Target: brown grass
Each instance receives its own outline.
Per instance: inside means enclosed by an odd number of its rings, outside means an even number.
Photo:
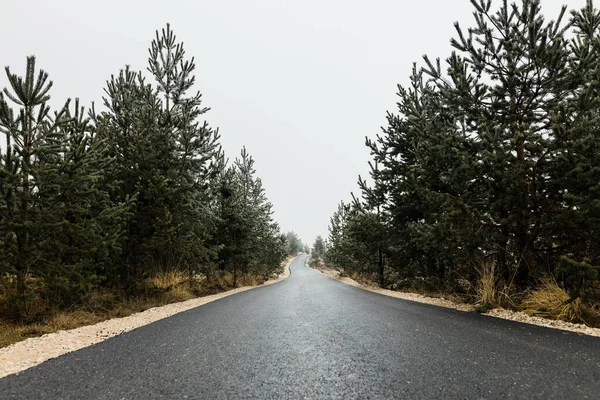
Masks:
[[[518,309],[524,297],[524,293],[515,286],[512,281],[508,282],[504,281],[498,273],[494,262],[482,262],[477,269],[478,275],[477,279],[473,286],[475,293],[474,300],[476,304],[476,310],[480,312],[486,312],[490,309],[495,308],[504,308],[514,310]]]
[[[239,287],[248,286],[257,286],[263,284],[265,281],[264,277],[259,275],[251,274],[247,274],[249,275],[244,275],[238,278],[238,285]]]
[[[0,347],[4,347],[22,340],[33,337],[37,337],[49,333],[57,332],[56,330],[49,326],[33,325],[17,325],[2,323],[0,323]]]
[[[539,316],[545,318],[570,322],[592,325],[600,318],[600,313],[596,307],[584,304],[580,298],[572,299],[568,294],[556,281],[553,277],[546,277],[541,280],[538,288],[530,293],[524,300],[521,305],[521,310],[530,315]]]
[[[187,282],[191,279],[189,275],[182,271],[174,270],[159,272],[145,281],[145,285],[148,289],[155,290],[165,291],[176,288],[183,284]]]
[[[59,312],[53,315],[46,321],[34,324],[0,323],[0,347],[4,347],[16,342],[29,338],[38,336],[63,330],[73,329],[85,325],[93,324],[99,322],[104,319],[102,316],[83,311],[75,311],[73,312]]]
[[[491,262],[485,262],[480,264],[480,266],[477,270],[479,276],[475,285],[476,299],[477,303],[494,307],[498,306],[500,302],[499,297],[499,284],[495,269],[495,263]]]
[[[222,290],[233,287],[233,275],[229,273],[224,273],[226,274],[216,274],[213,278],[212,276],[210,280],[212,285],[215,285],[218,289]]]
[[[93,324],[100,321],[101,317],[98,315],[90,312],[82,311],[77,311],[71,312],[60,312],[54,315],[50,318],[47,325],[56,330],[63,330],[72,329],[80,326],[85,325]]]
[[[161,298],[163,304],[167,304],[189,300],[196,297],[192,291],[189,286],[178,286],[171,289],[163,295],[162,300]]]
[[[59,331],[72,329],[96,323],[113,318],[123,317],[155,307],[188,300],[194,298],[229,290],[233,288],[233,275],[229,273],[217,274],[209,278],[205,276],[192,276],[180,271],[164,271],[150,277],[143,281],[137,295],[128,295],[124,292],[117,289],[110,290],[106,289],[89,292],[74,309],[64,311],[50,310],[47,304],[35,296],[25,311],[32,317],[18,322],[12,322],[0,321],[0,348],[25,339]],[[265,276],[253,274],[245,274],[238,277],[238,286],[256,286],[265,282]],[[0,293],[0,304],[7,302],[4,296]]]

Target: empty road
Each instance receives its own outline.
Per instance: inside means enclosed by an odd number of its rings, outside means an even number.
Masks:
[[[425,399],[535,398],[598,398],[600,394],[600,339],[391,298],[354,288],[322,276],[304,267],[306,256],[300,256],[292,264],[290,277],[283,282],[234,295],[154,323],[0,380],[0,398],[61,398],[143,399],[156,398],[182,399],[269,398],[273,399],[326,398],[421,398]]]

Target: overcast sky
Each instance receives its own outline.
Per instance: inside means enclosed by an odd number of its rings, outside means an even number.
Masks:
[[[10,66],[13,72],[23,73],[26,55],[36,55],[38,67],[45,69],[55,83],[51,93],[54,106],[70,97],[79,97],[85,106],[94,101],[100,104],[106,80],[126,65],[138,70],[146,70],[147,49],[156,31],[169,22],[178,38],[184,42],[188,55],[196,57],[197,87],[203,94],[205,106],[212,107],[206,118],[212,126],[220,128],[223,147],[231,159],[244,144],[256,160],[256,167],[275,209],[275,217],[284,231],[293,230],[311,244],[317,234],[326,236],[329,219],[340,200],[348,200],[357,187],[357,176],[368,174],[369,155],[363,137],[376,135],[384,124],[386,111],[395,109],[397,83],[406,84],[414,60],[420,62],[422,54],[446,59],[450,51],[449,41],[454,33],[453,22],[458,21],[466,28],[472,23],[470,0],[294,0],[183,0],[163,1],[1,0],[0,22],[1,64]],[[555,19],[564,0],[542,0],[544,14]],[[585,0],[568,0],[569,7],[577,8],[585,5]],[[7,85],[3,73],[0,77],[0,88]]]

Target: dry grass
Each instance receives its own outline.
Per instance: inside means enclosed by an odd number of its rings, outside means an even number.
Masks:
[[[233,274],[229,272],[223,272],[214,275],[210,278],[208,283],[207,283],[210,287],[214,287],[220,290],[228,290],[236,287],[253,286],[257,286],[263,284],[266,280],[265,276],[260,274],[254,274],[250,273],[237,276],[237,281],[235,286],[234,281]]]
[[[238,286],[242,287],[245,286],[257,286],[263,284],[265,281],[264,277],[259,275],[251,274],[247,274],[249,275],[244,275],[238,278]]]
[[[82,326],[89,325],[108,319],[118,317],[122,317],[154,307],[172,302],[168,296],[168,292],[161,298],[149,298],[139,297],[126,299],[114,304],[110,309],[104,308],[106,304],[102,299],[108,296],[106,292],[99,294],[92,294],[88,297],[97,303],[83,304],[80,309],[73,311],[62,311],[53,313],[48,316],[47,320],[42,320],[32,324],[15,322],[7,323],[8,322],[0,323],[0,347],[4,347],[17,342],[33,337],[37,337],[46,334],[64,330],[74,329]]]
[[[215,276],[211,278],[212,283],[222,290],[233,287],[233,275],[229,273],[224,273],[226,274],[218,274]]]
[[[349,274],[346,276],[353,280],[362,284],[365,285],[372,287],[379,287],[379,284],[375,278],[373,274],[362,274],[357,272],[353,272]]]
[[[221,292],[234,288],[232,273],[216,274],[209,279],[205,276],[196,276],[192,277],[182,271],[163,271],[148,278],[142,282],[138,295],[132,296],[118,290],[99,290],[88,293],[77,307],[69,311],[53,311],[49,309],[47,304],[38,297],[32,298],[31,304],[27,303],[25,311],[31,318],[24,319],[19,322],[0,322],[0,348],[25,339],[59,331],[72,329],[114,318],[124,317],[152,308]],[[256,286],[265,282],[265,277],[261,275],[245,274],[238,277],[237,286]],[[0,303],[5,302],[0,293]]]
[[[499,275],[494,262],[482,262],[477,269],[478,277],[473,286],[475,293],[476,310],[480,312],[486,312],[494,308],[504,308],[514,310],[518,309],[524,295],[512,282],[505,282]]]
[[[175,271],[164,273],[160,273],[146,280],[143,284],[146,294],[135,296],[129,296],[118,290],[99,290],[88,293],[77,306],[70,310],[59,311],[50,309],[46,303],[36,296],[21,305],[20,312],[21,317],[10,322],[6,321],[0,324],[0,348],[25,339],[59,331],[72,329],[96,323],[111,318],[127,316],[154,307],[187,300],[196,297],[186,275]],[[0,303],[10,305],[10,291],[6,290],[0,298]]]
[[[105,319],[103,316],[80,310],[72,312],[59,312],[53,315],[46,321],[35,324],[0,323],[0,347],[4,347],[28,338],[35,337],[63,330],[73,329],[85,325],[93,324]]]
[[[538,288],[530,293],[524,300],[521,305],[521,310],[530,315],[551,319],[577,323],[582,323],[590,325],[600,318],[600,313],[596,307],[590,306],[583,303],[580,298],[571,299],[567,292],[551,277],[546,277],[541,280]]]
[[[47,319],[34,324],[20,323],[0,323],[0,348],[25,339],[63,330],[68,330],[97,323],[107,319],[124,317],[155,307],[191,299],[196,297],[192,291],[185,287],[176,287],[156,297],[150,297],[142,296],[125,299],[117,303],[109,309],[101,308],[95,308],[94,305],[84,304],[81,309],[73,311],[63,311],[52,314]]]
[[[49,333],[57,332],[55,331],[57,330],[49,326],[33,325],[19,325],[0,323],[0,347],[4,347],[28,338],[36,337]]]
[[[72,329],[84,325],[93,324],[100,321],[101,317],[96,314],[90,312],[82,311],[76,311],[72,312],[60,312],[54,315],[50,318],[47,325],[56,330],[63,330]]]
[[[194,292],[193,288],[199,281],[199,279],[191,276],[183,271],[173,270],[159,272],[145,280],[143,284],[144,288],[149,291],[149,295],[146,301],[157,302],[161,305],[188,300],[197,297]],[[158,297],[153,300],[152,297]]]
[[[162,303],[164,303],[160,305],[184,301],[197,297],[194,293],[189,286],[178,286],[171,289],[165,293],[162,297]]]
[[[493,307],[498,306],[500,302],[499,295],[499,284],[495,268],[495,263],[491,262],[483,262],[477,269],[479,276],[475,285],[476,299],[477,303]]]
[[[189,281],[190,279],[189,275],[184,272],[176,270],[171,270],[167,271],[159,272],[145,281],[145,286],[149,289],[165,291],[175,288]]]

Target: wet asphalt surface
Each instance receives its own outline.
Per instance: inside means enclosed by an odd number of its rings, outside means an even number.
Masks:
[[[330,398],[421,398],[425,399],[538,398],[576,399],[581,398],[600,398],[600,339],[391,298],[348,286],[315,273],[304,266],[306,256],[300,256],[291,265],[291,277],[279,283],[230,296],[143,327],[82,350],[54,359],[16,375],[0,379],[0,398],[47,399],[150,399],[155,398],[186,399],[267,398],[271,399]]]

